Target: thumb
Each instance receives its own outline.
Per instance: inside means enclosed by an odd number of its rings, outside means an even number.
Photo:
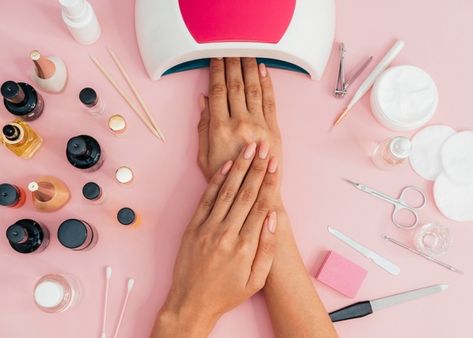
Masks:
[[[200,93],[199,100],[199,105],[201,113],[201,117],[198,126],[199,140],[198,163],[201,168],[206,169],[208,164],[209,132],[210,117],[208,97]]]

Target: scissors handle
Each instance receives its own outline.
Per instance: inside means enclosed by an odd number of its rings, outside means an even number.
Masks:
[[[399,202],[401,202],[406,208],[410,209],[414,209],[414,210],[423,208],[426,204],[426,196],[424,192],[423,192],[421,188],[414,186],[408,186],[404,188],[403,188],[399,197]],[[417,193],[421,198],[421,202],[417,205],[413,205],[406,201],[405,196],[409,191],[413,191]]]
[[[419,217],[418,214],[415,209],[397,204],[395,204],[394,210],[391,216],[392,221],[394,225],[402,229],[406,229],[409,230],[414,228],[418,225],[419,221]],[[402,210],[406,210],[407,212],[412,214],[414,218],[412,223],[405,224],[400,222],[398,222],[398,218],[396,215]]]

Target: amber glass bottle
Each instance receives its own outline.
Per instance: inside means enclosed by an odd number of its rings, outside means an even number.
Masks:
[[[43,141],[42,139],[27,123],[20,119],[17,119],[12,122],[8,123],[3,126],[1,138],[6,147],[16,155],[22,158],[27,159],[31,158],[37,152],[41,145]]]

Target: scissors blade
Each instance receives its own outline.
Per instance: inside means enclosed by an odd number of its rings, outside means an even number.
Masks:
[[[345,178],[343,178],[344,181],[350,184],[356,188],[362,190],[361,188],[361,184],[350,180]]]

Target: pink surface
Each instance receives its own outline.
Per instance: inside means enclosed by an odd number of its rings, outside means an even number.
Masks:
[[[179,0],[179,4],[182,16],[185,23],[195,40],[200,43],[205,43],[221,41],[244,41],[276,43],[282,38],[292,18],[295,6],[296,0],[280,0],[276,1],[260,0],[221,0],[217,1],[211,0]]]
[[[355,297],[363,282],[367,274],[368,271],[344,257],[332,251],[329,251],[326,256],[319,271],[316,276],[316,279],[321,282],[348,297],[353,298]]]
[[[148,338],[155,312],[162,304],[171,282],[172,267],[180,238],[205,184],[196,163],[198,108],[198,93],[206,91],[208,71],[200,70],[170,76],[153,83],[147,77],[139,56],[134,33],[133,1],[92,1],[103,27],[103,35],[96,45],[83,47],[72,40],[61,20],[56,0],[19,0],[2,3],[0,33],[0,75],[1,79],[28,80],[30,49],[37,48],[46,54],[58,54],[69,65],[70,77],[66,91],[60,95],[44,94],[48,111],[32,126],[47,139],[44,147],[32,161],[25,162],[0,147],[0,180],[24,185],[37,175],[53,174],[67,181],[73,193],[72,201],[61,211],[49,215],[34,211],[30,201],[20,210],[0,210],[0,230],[21,217],[32,217],[47,224],[54,234],[62,220],[73,217],[83,218],[96,226],[100,233],[99,242],[92,252],[65,251],[54,238],[46,252],[33,256],[23,256],[12,252],[4,236],[0,234],[0,338],[94,338],[99,334],[104,265],[111,264],[114,270],[110,293],[109,332],[116,322],[127,278],[132,275],[136,280],[120,338]],[[284,195],[293,223],[295,235],[307,267],[313,272],[319,267],[325,251],[335,250],[370,271],[356,300],[370,299],[436,283],[449,283],[447,292],[388,309],[359,320],[336,323],[342,338],[392,338],[405,337],[438,338],[472,338],[471,305],[473,297],[472,223],[457,223],[444,218],[434,206],[431,184],[419,177],[407,166],[391,171],[380,171],[370,162],[367,151],[371,144],[394,134],[379,125],[370,114],[368,96],[361,101],[339,128],[329,132],[331,122],[345,102],[332,97],[337,69],[337,56],[333,54],[322,82],[313,82],[303,75],[277,70],[272,71],[278,103],[285,153]],[[339,0],[337,4],[338,15],[337,40],[347,44],[347,68],[351,69],[370,53],[378,60],[397,38],[403,38],[407,45],[394,64],[414,64],[429,72],[438,85],[440,96],[439,109],[431,124],[447,124],[459,130],[473,129],[473,117],[470,104],[473,50],[468,33],[473,31],[473,2],[464,0],[442,1],[416,0],[381,1],[365,0]],[[422,222],[438,221],[450,227],[453,241],[452,249],[442,259],[464,270],[462,277],[382,241],[381,234],[386,233],[406,242],[411,241],[411,234],[394,227],[390,220],[392,206],[357,190],[342,181],[342,176],[359,181],[396,196],[405,185],[419,185],[428,192],[428,206],[421,211]],[[167,137],[167,145],[162,145],[149,133],[91,63],[87,55],[94,54],[125,85],[106,50],[106,46],[112,47],[126,66]],[[34,308],[31,293],[35,282],[41,275],[53,272],[73,273],[81,279],[86,292],[80,307],[58,315],[43,314]],[[211,338],[273,337],[263,297],[256,297],[221,318]],[[68,165],[64,156],[65,141],[80,132],[96,136],[108,152],[108,159],[101,171],[91,174],[82,173]],[[83,112],[77,99],[80,88],[93,85],[107,103],[109,113],[122,113],[129,122],[129,132],[119,138],[109,134],[104,124]],[[402,270],[400,276],[392,276],[354,253],[325,230],[328,225],[357,234],[357,240],[394,261]],[[81,185],[93,179],[103,185],[108,195],[108,201],[102,208],[85,203],[80,196]],[[139,229],[121,227],[115,220],[115,212],[126,204],[142,213],[143,223]],[[315,283],[328,309],[333,310],[352,302],[319,283]],[[119,186],[112,178],[114,170],[123,164],[134,168],[136,179],[130,186]],[[0,108],[1,123],[12,117]]]

